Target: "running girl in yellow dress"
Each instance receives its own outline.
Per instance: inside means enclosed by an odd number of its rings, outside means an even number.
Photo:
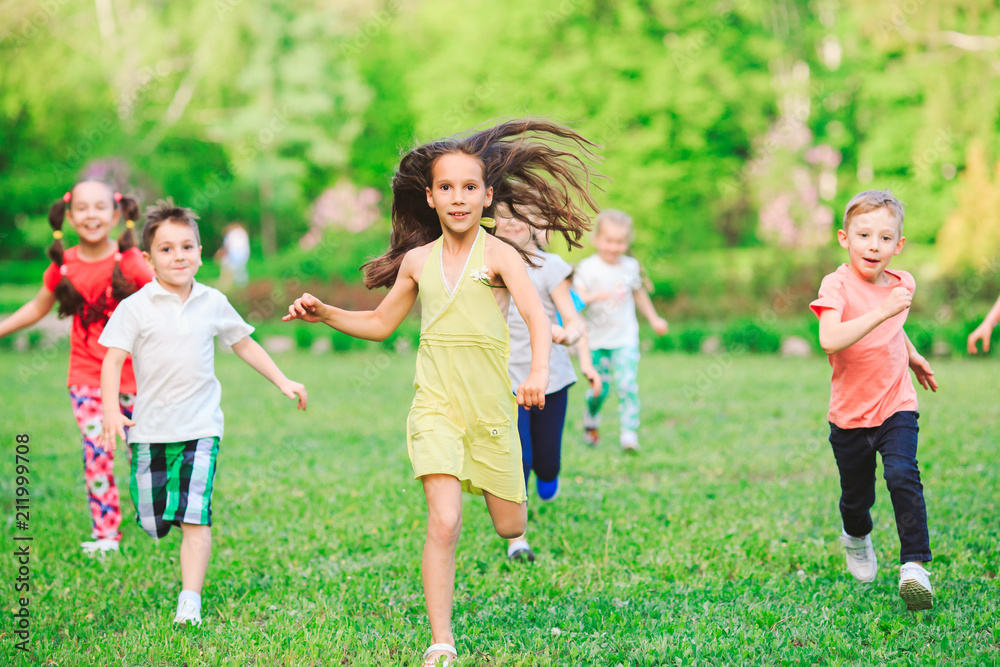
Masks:
[[[392,231],[388,253],[364,265],[367,287],[392,287],[375,311],[350,312],[323,303],[308,293],[295,300],[284,319],[322,322],[351,336],[382,341],[394,331],[420,296],[422,321],[415,380],[416,393],[407,423],[407,443],[415,477],[422,481],[428,508],[428,522],[422,562],[422,578],[433,643],[424,654],[424,665],[451,665],[457,658],[451,626],[455,571],[455,550],[461,527],[462,491],[483,495],[497,534],[507,539],[523,534],[528,516],[517,426],[517,406],[543,408],[547,385],[551,330],[540,299],[527,274],[523,251],[495,235],[494,220],[483,216],[501,202],[514,216],[539,229],[561,232],[574,247],[588,224],[588,214],[569,196],[573,194],[596,211],[588,191],[590,171],[579,155],[589,156],[591,143],[570,129],[539,119],[520,119],[466,136],[436,141],[415,148],[403,157],[393,180]],[[506,316],[511,297],[528,326],[532,358],[529,374],[513,395],[508,374],[509,338]],[[528,210],[542,213],[529,219]]]

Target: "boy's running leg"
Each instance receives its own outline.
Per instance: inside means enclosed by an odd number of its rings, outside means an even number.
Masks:
[[[913,410],[894,413],[878,430],[878,447],[882,456],[884,475],[893,505],[900,545],[900,568],[899,595],[906,601],[908,610],[927,609],[933,607],[933,590],[929,580],[929,573],[922,565],[932,559],[929,543],[926,509],[916,456],[919,427],[917,423],[918,415]]]
[[[192,524],[181,522],[182,540],[180,552],[182,587],[174,620],[175,623],[201,625],[201,594],[211,554],[211,526]]]
[[[884,475],[893,505],[900,544],[900,563],[930,561],[932,556],[929,544],[926,509],[916,456],[918,435],[917,412],[907,411],[894,414],[880,427],[878,444],[882,457]]]
[[[461,484],[457,478],[443,474],[434,474],[421,477],[428,508],[428,521],[421,570],[427,610],[432,632],[432,644],[443,644],[454,645],[451,622],[455,577],[455,551],[461,528],[462,518]]]
[[[875,501],[875,477],[876,459],[875,448],[868,434],[875,429],[842,429],[831,423],[830,443],[839,469],[842,492],[839,506],[842,517],[844,533],[841,537],[848,569],[857,580],[864,582],[872,582],[877,571],[877,564],[869,536],[873,527],[870,511]]]
[[[180,551],[182,586],[184,590],[189,590],[201,594],[210,558],[212,545],[211,526],[190,524],[181,522],[182,540]]]
[[[637,375],[640,356],[639,346],[636,344],[614,350],[611,357],[619,403],[618,410],[621,433],[620,444],[625,450],[634,452],[639,449],[638,437],[637,433],[640,423],[640,405],[638,391]]]

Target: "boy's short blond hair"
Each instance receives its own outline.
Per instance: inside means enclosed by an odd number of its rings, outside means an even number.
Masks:
[[[594,233],[595,235],[599,233],[603,224],[607,223],[616,225],[626,229],[630,240],[633,236],[633,221],[632,217],[623,211],[616,209],[605,209],[599,213],[595,220]]]
[[[887,208],[898,223],[899,234],[902,235],[904,216],[904,204],[895,198],[891,190],[871,190],[857,194],[848,202],[843,219],[843,230],[848,231],[850,222],[854,217],[868,213],[881,208]]]

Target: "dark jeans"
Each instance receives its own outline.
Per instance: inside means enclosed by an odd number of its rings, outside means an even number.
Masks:
[[[894,414],[878,427],[849,429],[843,429],[831,423],[830,440],[839,470],[842,492],[840,507],[844,529],[848,534],[857,537],[868,535],[873,528],[870,510],[875,501],[876,465],[876,451],[882,456],[883,471],[893,507],[900,544],[900,563],[931,561],[925,502],[916,457],[918,433],[918,412],[902,411]]]
[[[544,411],[532,406],[529,411],[518,407],[518,430],[521,442],[523,471],[526,487],[532,469],[540,480],[548,482],[554,480],[560,472],[561,445],[567,407],[569,385],[560,390],[546,395]]]

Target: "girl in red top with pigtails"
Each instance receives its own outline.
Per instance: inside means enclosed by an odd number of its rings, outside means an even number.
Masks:
[[[59,317],[72,317],[68,387],[75,417],[83,436],[84,467],[87,493],[92,516],[92,541],[82,542],[83,552],[92,555],[119,549],[121,516],[119,493],[113,477],[113,454],[99,446],[103,411],[100,390],[101,366],[107,350],[97,342],[111,313],[120,301],[150,281],[153,275],[135,244],[134,221],[139,215],[138,202],[113,191],[106,183],[88,180],[77,184],[50,208],[49,217],[54,239],[48,253],[53,262],[44,273],[42,287],[34,298],[0,323],[0,338],[37,322],[58,303]],[[119,401],[123,414],[130,417],[136,386],[130,359],[123,368]],[[79,245],[63,250],[63,221],[67,219],[79,237]],[[126,229],[116,242],[110,236],[111,228],[124,220]]]

